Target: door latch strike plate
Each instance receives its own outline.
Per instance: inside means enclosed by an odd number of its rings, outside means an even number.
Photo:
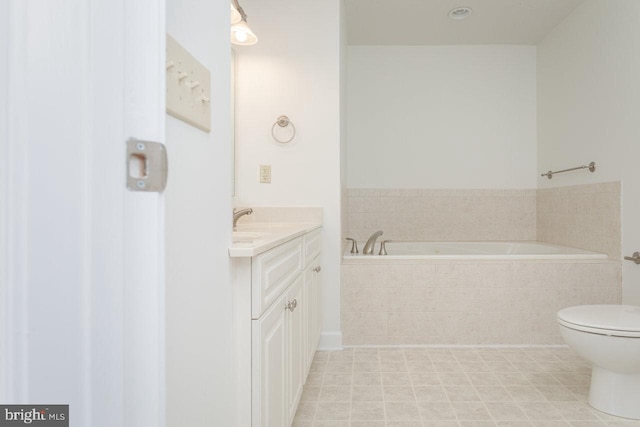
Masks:
[[[161,143],[149,141],[143,141],[132,138],[127,141],[127,152],[126,156],[127,172],[127,189],[131,191],[155,192],[162,193],[166,186],[168,171],[167,155],[165,146]]]

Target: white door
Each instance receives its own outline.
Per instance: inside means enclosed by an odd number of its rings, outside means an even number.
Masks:
[[[0,241],[0,277],[2,333],[2,402],[20,404],[47,403],[70,404],[70,426],[164,426],[163,279],[162,195],[127,192],[125,188],[125,141],[130,137],[162,142],[164,134],[164,0],[124,2],[101,0],[4,0],[0,6],[0,116],[0,185]]]

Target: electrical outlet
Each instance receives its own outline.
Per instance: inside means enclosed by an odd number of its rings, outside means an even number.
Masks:
[[[260,165],[260,183],[271,183],[271,165]]]

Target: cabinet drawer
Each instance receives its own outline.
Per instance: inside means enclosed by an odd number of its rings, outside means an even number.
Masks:
[[[303,238],[300,237],[255,257],[252,261],[252,318],[256,319],[273,303],[301,272],[303,268]]]
[[[304,265],[307,266],[316,256],[320,254],[322,247],[322,229],[318,229],[303,236],[304,240]]]

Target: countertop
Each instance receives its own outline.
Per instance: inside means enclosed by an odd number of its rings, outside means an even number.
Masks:
[[[236,231],[233,231],[232,244],[229,248],[229,257],[253,257],[295,238],[321,227],[320,223],[294,223],[288,222],[284,223],[272,222],[239,224]]]

